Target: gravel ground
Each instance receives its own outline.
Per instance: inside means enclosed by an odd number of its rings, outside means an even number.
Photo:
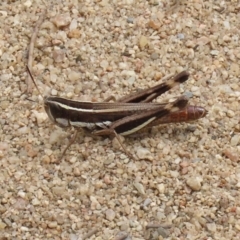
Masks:
[[[121,0],[50,1],[34,0],[5,1],[0,2],[0,96],[1,122],[0,135],[0,239],[112,239],[116,240],[125,239],[207,239],[240,239],[240,168],[238,164],[240,159],[240,86],[239,82],[240,66],[239,28],[240,24],[240,5],[238,0],[218,1],[193,0],[185,1],[151,0],[147,1]],[[191,75],[189,81],[165,94],[158,101],[174,99],[184,93],[192,95],[191,104],[205,107],[209,112],[206,117],[195,122],[183,124],[170,124],[154,127],[150,133],[132,138],[123,139],[125,147],[134,154],[145,153],[147,160],[131,159],[121,151],[117,142],[108,138],[97,138],[81,133],[61,161],[60,156],[72,132],[55,126],[49,121],[42,104],[42,99],[35,87],[30,94],[26,94],[27,64],[30,39],[37,22],[47,7],[47,12],[38,34],[33,55],[32,72],[42,93],[86,101],[102,101],[110,96],[121,97],[136,89],[154,86],[166,75],[188,70]]]

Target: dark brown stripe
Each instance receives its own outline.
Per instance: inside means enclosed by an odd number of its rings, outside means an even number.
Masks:
[[[166,116],[172,112],[171,108],[169,109],[164,109],[153,110],[148,112],[149,113],[145,113],[145,116],[141,115],[143,116],[135,115],[134,117],[132,116],[129,117],[129,121],[125,121],[125,123],[121,123],[119,126],[115,126],[114,122],[111,126],[112,127],[113,127],[118,134],[120,134],[130,130],[131,129],[136,127],[137,126],[141,125],[148,120],[153,117],[156,117],[156,119],[160,119],[165,116]],[[178,108],[179,110],[184,108],[187,106],[188,100],[189,99],[184,96],[176,100],[172,105],[173,108]],[[130,118],[133,117],[132,119]]]
[[[186,71],[182,71],[182,72],[178,74],[172,78],[165,82],[155,86],[151,88],[142,90],[136,93],[132,93],[127,96],[120,99],[116,102],[126,102],[131,103],[146,102],[150,102],[154,99],[161,95],[169,90],[177,84],[183,83],[183,82],[187,81],[189,77],[189,73]]]
[[[114,129],[118,134],[122,134],[128,132],[128,131],[137,127],[141,125],[145,122],[152,118],[159,119],[164,116],[168,115],[170,113],[175,109],[174,111],[177,111],[181,109],[185,108],[188,102],[188,98],[184,96],[183,96],[179,98],[175,101],[175,102],[167,104],[164,108],[155,109],[147,111],[144,112],[140,114],[136,114],[129,116],[126,117],[115,122],[111,125],[109,127],[110,129]],[[97,135],[108,135],[109,131],[101,131],[101,130],[94,133]]]
[[[53,119],[49,116],[53,121],[58,118],[62,119],[66,119],[72,122],[81,122],[92,123],[110,121],[115,121],[130,115],[136,114],[140,114],[149,110],[163,108],[163,104],[151,103],[145,103],[141,104],[137,103],[103,103],[81,102],[75,101],[63,98],[55,97],[49,97],[44,99],[44,103],[45,111],[54,118]],[[74,108],[69,110],[69,107]],[[106,112],[99,112],[104,111]]]

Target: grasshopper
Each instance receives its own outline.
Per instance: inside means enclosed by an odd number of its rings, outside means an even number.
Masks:
[[[79,127],[89,130],[92,134],[102,136],[115,136],[118,140],[121,146],[126,153],[130,155],[125,148],[120,140],[119,135],[126,136],[133,134],[141,130],[160,124],[178,122],[186,122],[196,120],[206,116],[207,110],[202,107],[188,105],[189,99],[185,96],[181,96],[174,101],[169,103],[161,103],[151,102],[156,98],[177,85],[185,82],[189,78],[189,74],[187,71],[183,71],[170,79],[153,87],[142,90],[135,93],[132,93],[114,102],[101,102],[97,103],[93,102],[87,102],[72,100],[64,98],[51,96],[44,96],[43,99],[45,110],[49,118],[53,123],[62,128],[72,127],[76,129],[72,139],[62,153],[63,156],[72,143],[75,141]],[[42,96],[28,67],[26,68],[34,84]]]

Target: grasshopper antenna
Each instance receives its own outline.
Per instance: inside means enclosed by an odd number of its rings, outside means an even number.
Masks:
[[[43,98],[44,98],[39,89],[35,81],[29,68],[27,64],[26,68],[29,75],[37,90],[42,97]]]

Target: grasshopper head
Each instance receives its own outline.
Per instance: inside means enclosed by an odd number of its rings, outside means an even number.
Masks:
[[[44,104],[44,108],[49,118],[53,123],[62,128],[69,127],[70,125],[68,119],[61,116],[61,112],[59,108],[58,101],[57,103],[57,98],[53,97],[46,96],[43,98]]]

